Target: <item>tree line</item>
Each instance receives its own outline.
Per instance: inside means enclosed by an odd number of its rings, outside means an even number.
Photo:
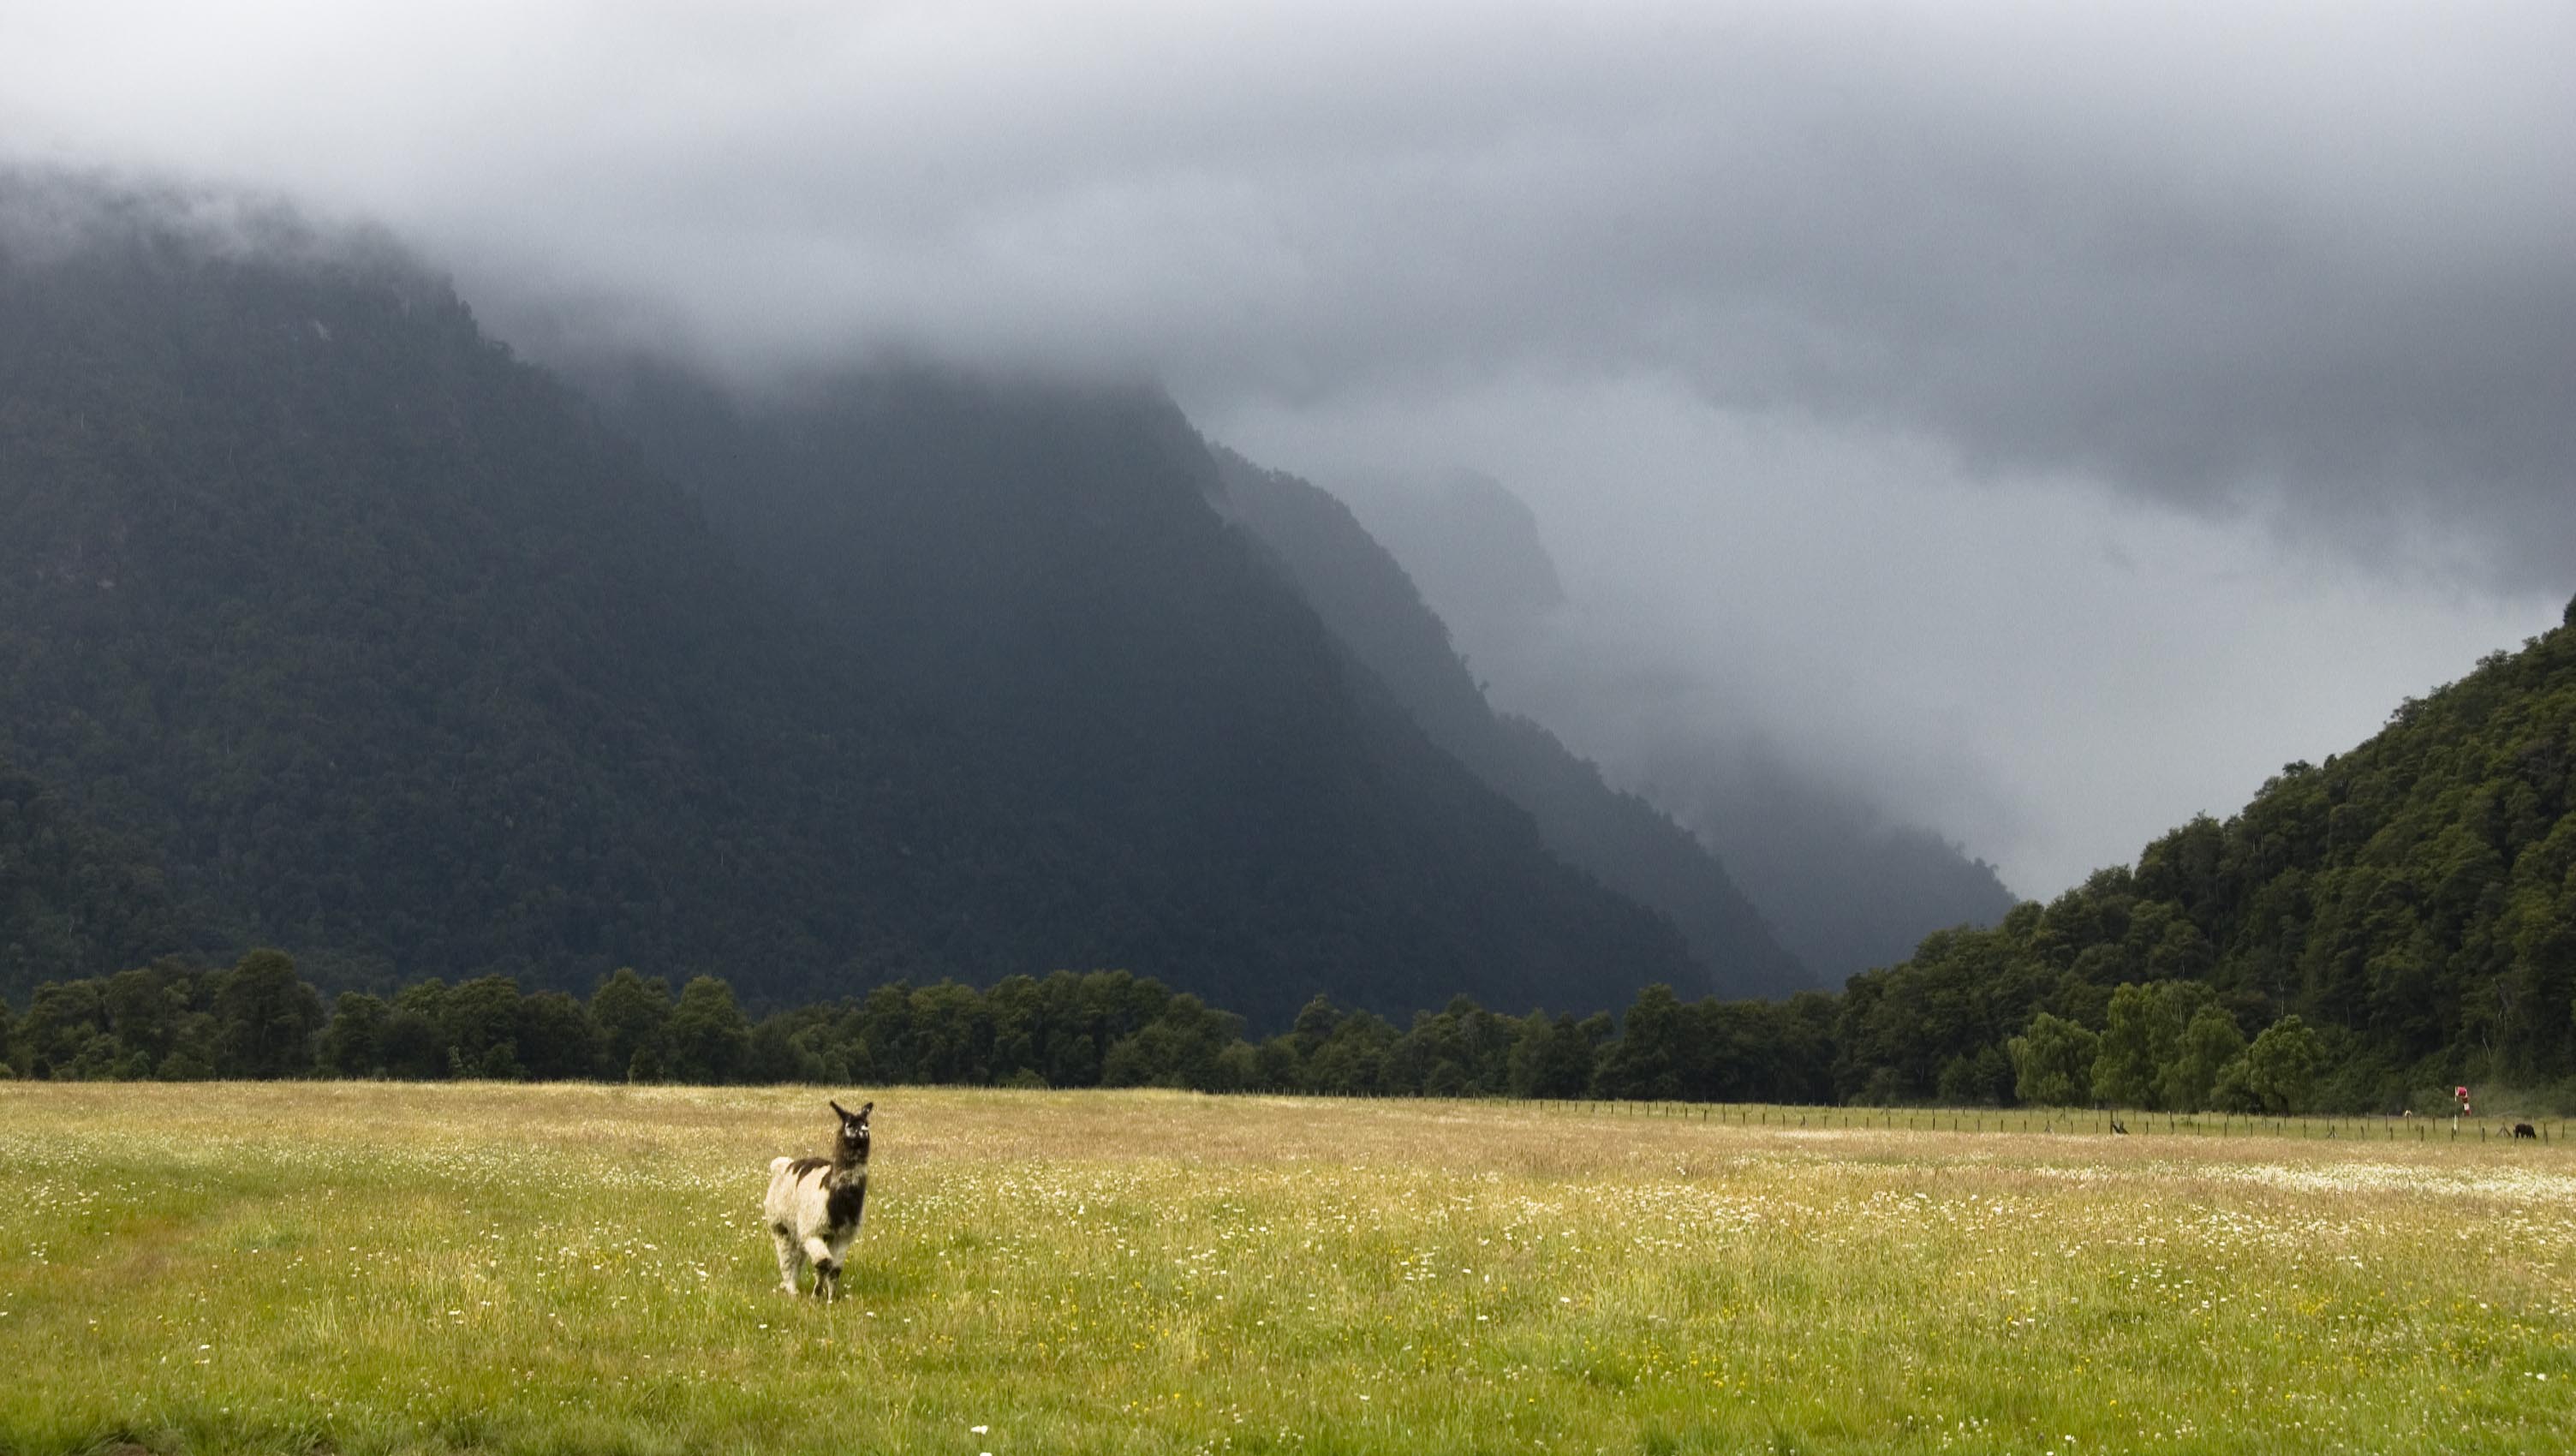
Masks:
[[[2287,767],[2234,819],[2196,819],[2046,904],[2020,904],[1995,925],[1936,931],[1903,963],[1779,1001],[1686,1000],[1650,984],[1618,1014],[1497,1013],[1462,995],[1404,1025],[1317,997],[1275,1035],[1249,1037],[1245,1016],[1120,970],[1010,977],[987,988],[894,979],[862,994],[750,1015],[725,979],[700,975],[680,986],[624,968],[599,978],[587,999],[495,974],[323,998],[282,951],[257,949],[223,970],[172,957],[115,973],[38,984],[21,1012],[0,998],[0,1061],[20,1075],[53,1078],[355,1077],[1185,1087],[1198,1090],[1866,1104],[2095,1105],[2171,1110],[2388,1112],[2446,1106],[2454,1082],[2507,1084],[2569,1101],[2576,1081],[2576,603],[2567,626],[2396,712],[2387,730],[2347,756]],[[104,878],[39,796],[0,794],[0,864],[27,885],[81,884],[93,900],[149,884]],[[62,948],[19,936],[9,943],[23,968]]]
[[[1810,992],[1781,1001],[1683,1001],[1665,986],[1647,987],[1621,1015],[1497,1014],[1462,996],[1400,1029],[1385,1018],[1315,998],[1283,1033],[1252,1040],[1242,1017],[1123,970],[1010,977],[982,990],[955,982],[882,984],[864,994],[751,1016],[724,979],[702,974],[679,988],[624,967],[601,979],[586,1000],[558,990],[525,991],[509,976],[419,981],[389,996],[351,990],[327,1002],[284,952],[262,948],[221,970],[170,958],[108,976],[43,983],[19,1012],[0,999],[0,1074],[59,1080],[346,1079],[993,1085],[1062,1088],[1165,1086],[1215,1092],[1822,1103],[1841,1102],[1846,1008],[1836,996]],[[2014,1076],[1959,1089],[1963,1101],[2303,1110],[2316,1083],[2316,1038],[2292,1019],[2246,1042],[2200,985],[2122,986],[2103,1033],[2044,1013],[2009,1047]]]

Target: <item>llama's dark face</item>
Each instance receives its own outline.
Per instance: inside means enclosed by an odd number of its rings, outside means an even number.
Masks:
[[[869,1124],[873,1103],[867,1103],[854,1113],[840,1107],[836,1101],[830,1106],[840,1119],[836,1147],[836,1160],[845,1164],[863,1164],[868,1160],[870,1140]]]

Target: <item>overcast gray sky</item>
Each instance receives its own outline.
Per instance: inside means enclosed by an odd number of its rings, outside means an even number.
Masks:
[[[2576,6],[2297,5],[1162,4],[191,4],[0,0],[0,148],[20,159],[145,167],[270,189],[411,237],[506,325],[518,296],[564,296],[752,372],[874,346],[1151,371],[1221,440],[1328,484],[1389,471],[1481,468],[1530,501],[1559,556],[1605,682],[1565,729],[1607,760],[1678,712],[1772,732],[2001,865],[2015,890],[2044,896],[2196,811],[2229,812],[2279,763],[2349,747],[2398,701],[2555,622],[2576,575]]]

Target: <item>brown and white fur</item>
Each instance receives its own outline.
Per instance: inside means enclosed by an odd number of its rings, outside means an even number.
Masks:
[[[815,1271],[814,1296],[824,1300],[836,1299],[844,1253],[859,1231],[866,1195],[872,1101],[853,1113],[832,1102],[839,1123],[832,1158],[774,1158],[763,1212],[775,1240],[783,1292],[797,1295],[804,1267],[810,1262]]]

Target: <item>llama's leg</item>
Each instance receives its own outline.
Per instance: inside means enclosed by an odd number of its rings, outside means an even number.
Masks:
[[[805,1239],[803,1246],[804,1257],[814,1264],[817,1272],[814,1293],[817,1298],[828,1300],[834,1297],[839,1265],[828,1242],[820,1236]]]
[[[773,1226],[772,1230],[784,1294],[794,1295],[799,1292],[799,1279],[804,1261],[803,1252],[789,1230],[781,1226]]]
[[[819,1266],[828,1268],[831,1285],[831,1299],[839,1299],[842,1277],[846,1267],[847,1251],[854,1238],[855,1229],[831,1239],[829,1249],[830,1258],[827,1265]]]

